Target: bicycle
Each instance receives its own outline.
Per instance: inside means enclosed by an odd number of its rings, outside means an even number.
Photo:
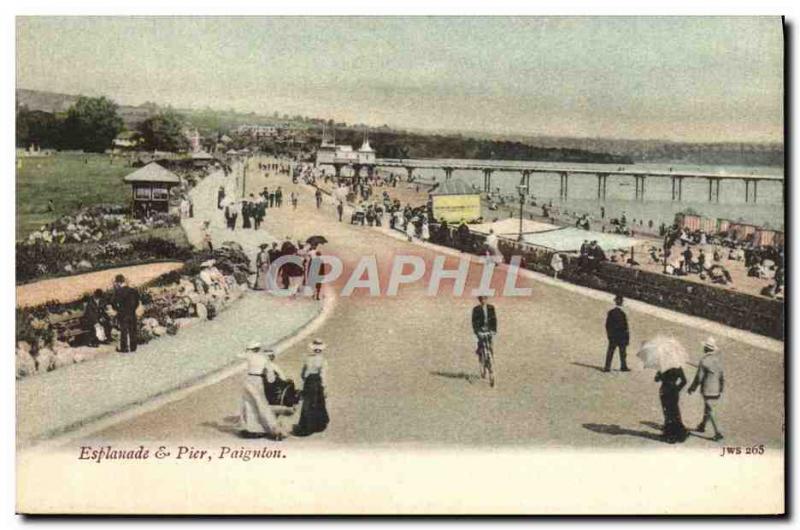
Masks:
[[[478,344],[478,352],[481,378],[485,379],[488,375],[490,387],[494,387],[496,382],[493,363],[494,363],[494,356],[492,342],[492,333],[487,331],[482,331],[478,333],[479,346]]]

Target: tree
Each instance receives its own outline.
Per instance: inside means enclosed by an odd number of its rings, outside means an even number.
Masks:
[[[36,145],[42,148],[53,148],[58,146],[60,133],[60,123],[57,117],[52,113],[37,110],[31,111],[27,107],[23,106],[17,109],[16,118],[16,145],[19,147],[27,147],[31,145]]]
[[[123,128],[123,121],[117,112],[118,108],[116,103],[105,97],[95,98],[80,96],[74,105],[69,108],[63,128],[63,138],[65,147],[83,150],[89,152],[104,152]]]
[[[188,140],[184,134],[184,118],[179,114],[171,110],[165,110],[143,121],[139,126],[138,131],[141,137],[145,149],[175,152],[187,149],[189,145]]]

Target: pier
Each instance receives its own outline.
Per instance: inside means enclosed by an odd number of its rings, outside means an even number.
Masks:
[[[377,168],[401,168],[406,170],[409,179],[413,178],[414,171],[420,169],[435,169],[444,171],[445,180],[451,180],[454,170],[468,170],[483,172],[483,191],[489,193],[492,189],[492,179],[495,174],[520,174],[520,184],[525,185],[532,194],[534,188],[531,181],[532,174],[558,174],[560,179],[560,199],[565,200],[569,198],[569,178],[590,178],[594,176],[597,180],[597,200],[605,200],[609,177],[633,179],[635,183],[633,200],[644,201],[646,197],[646,184],[649,179],[670,179],[672,187],[672,200],[678,202],[683,201],[683,180],[688,179],[703,179],[708,181],[708,202],[719,202],[721,181],[743,181],[745,185],[745,203],[756,203],[758,196],[758,183],[764,181],[783,183],[783,176],[744,174],[674,171],[663,171],[627,169],[608,170],[577,168],[566,166],[543,166],[533,162],[508,163],[487,161],[442,161],[418,159],[378,159],[369,164],[353,164],[343,160],[332,163],[335,169],[336,176],[340,176],[342,167],[349,166],[353,168],[355,178],[360,178],[362,168],[366,167],[369,175]]]

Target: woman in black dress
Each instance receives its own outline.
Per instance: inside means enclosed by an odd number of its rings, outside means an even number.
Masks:
[[[324,431],[328,426],[329,418],[326,406],[326,385],[327,363],[322,353],[326,346],[321,340],[315,339],[310,346],[311,352],[307,357],[302,368],[301,377],[303,381],[302,398],[302,403],[299,421],[294,429],[294,434],[298,436],[305,436]]]
[[[687,382],[683,369],[680,366],[668,369],[663,372],[656,372],[655,381],[662,383],[659,392],[664,418],[664,426],[663,433],[665,441],[669,443],[684,442],[688,436],[688,432],[682,422],[679,404],[680,392]]]

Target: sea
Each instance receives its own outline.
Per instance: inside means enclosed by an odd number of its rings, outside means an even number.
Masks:
[[[708,202],[708,180],[684,178],[681,202],[671,201],[672,187],[671,178],[647,177],[644,201],[635,201],[635,179],[631,176],[608,175],[605,200],[597,200],[597,180],[594,175],[572,174],[569,178],[569,198],[563,201],[559,199],[560,181],[559,173],[555,172],[531,174],[531,189],[529,193],[538,203],[551,201],[562,210],[588,214],[599,219],[601,206],[605,209],[605,219],[618,217],[624,214],[627,218],[653,222],[654,226],[673,223],[676,213],[691,212],[710,218],[727,219],[783,231],[785,211],[783,192],[783,181],[762,181],[758,183],[757,203],[745,203],[745,182],[736,180],[723,180],[720,184],[719,202]],[[536,166],[614,171],[620,169],[668,172],[671,168],[673,172],[693,171],[701,173],[762,175],[784,177],[783,167],[767,166],[739,166],[668,164],[637,164],[633,165],[536,162]],[[516,187],[520,182],[521,174],[510,172],[493,172],[492,187],[513,202],[518,197]],[[455,169],[451,178],[461,180],[482,190],[484,177],[481,171]],[[416,169],[413,174],[419,180],[442,182],[445,177],[443,169]],[[452,165],[487,162],[477,160],[438,159],[433,161]],[[509,161],[491,161],[492,164],[530,166],[531,162]]]

